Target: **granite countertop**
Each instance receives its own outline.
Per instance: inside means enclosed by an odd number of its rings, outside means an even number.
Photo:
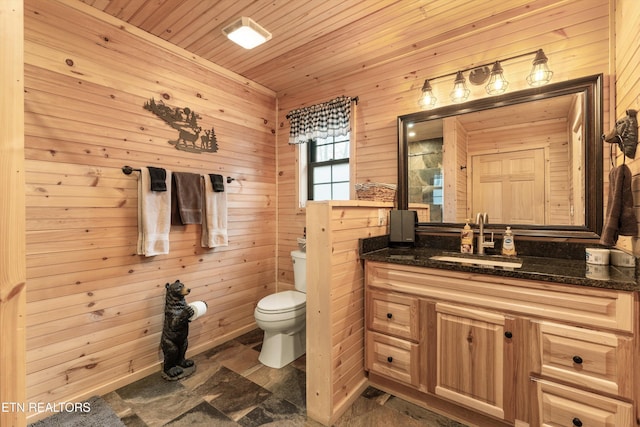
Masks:
[[[434,260],[429,258],[438,255],[456,255],[443,249],[422,247],[402,248],[391,248],[387,247],[361,253],[361,258],[365,260],[459,271],[479,273],[498,276],[551,282],[556,283],[626,291],[640,291],[636,278],[636,268],[631,267],[618,267],[611,265],[595,265],[587,264],[585,260],[529,256],[517,256],[522,262],[522,267],[514,269]]]

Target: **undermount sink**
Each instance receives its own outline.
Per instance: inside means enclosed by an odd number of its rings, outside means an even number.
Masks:
[[[483,256],[485,257],[479,256],[446,255],[431,256],[430,259],[435,261],[452,262],[460,264],[467,264],[485,267],[499,267],[507,269],[513,269],[522,267],[522,260],[517,258],[511,259],[505,257]]]

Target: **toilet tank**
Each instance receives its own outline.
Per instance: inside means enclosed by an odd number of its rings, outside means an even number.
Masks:
[[[306,292],[306,253],[301,251],[296,250],[291,252],[292,259],[293,263],[294,277],[294,281],[295,289],[301,292]]]

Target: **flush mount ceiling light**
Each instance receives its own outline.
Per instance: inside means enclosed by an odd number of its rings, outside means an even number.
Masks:
[[[222,29],[222,33],[228,37],[231,40],[246,49],[251,49],[271,39],[272,35],[266,30],[249,17],[245,17],[243,16]]]
[[[509,58],[443,75],[433,78],[426,79],[422,88],[419,100],[419,105],[423,108],[431,108],[435,105],[437,100],[433,94],[433,90],[431,84],[435,80],[455,75],[454,87],[450,95],[452,102],[461,102],[466,101],[470,93],[466,85],[466,80],[463,73],[469,72],[469,80],[472,85],[481,85],[488,81],[485,87],[486,92],[490,95],[497,95],[505,92],[509,84],[505,77],[501,63],[511,61],[526,56],[535,55],[533,62],[533,67],[526,80],[529,85],[534,87],[541,86],[548,83],[553,75],[553,72],[547,67],[548,59],[541,48],[536,51],[530,52],[524,54],[513,56]],[[489,65],[493,65],[489,72]]]

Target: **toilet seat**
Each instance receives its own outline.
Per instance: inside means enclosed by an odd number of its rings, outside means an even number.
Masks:
[[[258,302],[256,310],[266,314],[280,314],[299,310],[306,307],[306,294],[298,291],[289,290],[272,294],[263,298]]]

